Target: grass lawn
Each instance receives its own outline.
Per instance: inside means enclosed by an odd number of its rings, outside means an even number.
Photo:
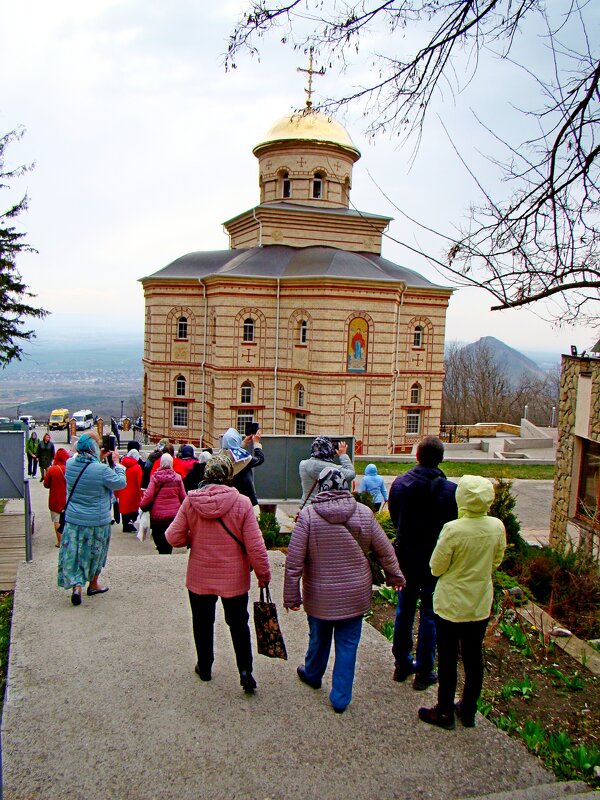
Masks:
[[[447,477],[460,477],[466,474],[477,475],[490,478],[523,479],[537,479],[554,480],[555,465],[532,465],[524,463],[481,463],[450,461],[445,461],[440,465]],[[357,474],[363,474],[367,463],[374,463],[380,475],[385,476],[394,476],[405,473],[414,466],[416,462],[409,463],[370,461],[356,458],[354,462]]]

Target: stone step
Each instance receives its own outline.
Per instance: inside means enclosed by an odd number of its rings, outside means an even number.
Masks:
[[[600,798],[600,792],[593,791],[591,787],[580,781],[568,781],[540,785],[521,789],[505,791],[473,797],[465,797],[460,800],[560,800],[560,798],[568,798],[568,800],[592,800],[594,795]]]

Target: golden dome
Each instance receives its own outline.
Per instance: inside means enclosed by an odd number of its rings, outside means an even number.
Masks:
[[[283,141],[306,141],[319,142],[336,145],[353,155],[354,160],[360,159],[360,152],[354,144],[345,128],[332,118],[321,112],[310,110],[305,111],[284,116],[271,127],[261,142],[254,147],[253,154],[258,157],[265,148],[272,144]]]

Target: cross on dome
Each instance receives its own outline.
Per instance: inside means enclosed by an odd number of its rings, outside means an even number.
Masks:
[[[312,105],[312,79],[313,75],[319,75],[321,76],[325,74],[325,68],[323,67],[317,70],[313,69],[313,54],[314,50],[313,46],[310,46],[309,51],[309,60],[307,69],[298,67],[297,72],[304,72],[308,74],[308,87],[304,90],[307,95],[306,104],[306,109],[311,109]]]

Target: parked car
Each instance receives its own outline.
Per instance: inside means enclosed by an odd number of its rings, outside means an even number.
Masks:
[[[49,430],[59,430],[66,429],[69,423],[69,413],[68,409],[62,408],[60,409],[54,409],[51,413],[49,423]]]
[[[73,414],[76,424],[76,430],[82,430],[92,428],[94,417],[90,409],[77,411]]]
[[[0,424],[5,424],[10,423],[10,418],[6,417],[0,417]]]

